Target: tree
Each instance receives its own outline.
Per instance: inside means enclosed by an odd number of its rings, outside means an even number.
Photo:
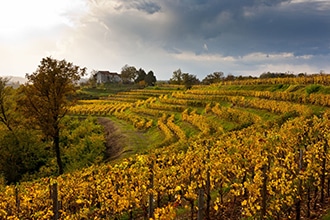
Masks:
[[[155,76],[154,75],[153,71],[149,71],[145,78],[145,81],[148,86],[154,86],[157,80]]]
[[[179,70],[174,71],[171,79],[170,80],[170,84],[186,85],[185,86],[186,89],[189,89],[193,86],[191,85],[199,84],[200,82],[198,78],[194,75],[188,74],[190,73],[182,73],[181,69],[177,69]]]
[[[123,83],[132,83],[136,77],[138,73],[138,72],[134,66],[130,66],[126,64],[122,69],[121,72],[121,77],[123,81]]]
[[[155,77],[153,72],[151,71],[148,72],[148,75],[141,67],[137,72],[136,77],[134,81],[134,82],[144,86],[152,86],[154,85],[156,81],[156,77]]]
[[[10,113],[8,112],[10,108],[10,101],[9,95],[10,91],[10,87],[7,87],[7,83],[9,82],[9,79],[0,77],[0,122],[4,124],[8,130],[12,131],[10,115],[9,115]]]
[[[200,83],[199,79],[194,75],[187,73],[183,73],[182,76],[182,80],[184,85],[186,89],[191,89],[192,85],[195,85]]]
[[[207,84],[207,85],[215,83],[218,83],[222,81],[224,77],[224,73],[222,72],[215,72],[212,74],[210,74],[205,77],[202,81],[203,84]]]
[[[13,114],[14,102],[12,102],[13,96],[12,97],[13,92],[11,87],[7,86],[9,79],[0,77],[0,123],[3,124],[8,131],[1,131],[0,150],[0,172],[3,173],[7,181],[11,183],[18,181],[20,177],[19,172],[19,168],[17,165],[17,158],[18,153],[13,153],[13,151],[17,151],[19,147],[19,143],[13,127]]]
[[[15,132],[13,132],[6,130],[1,131],[0,136],[0,172],[5,178],[8,184],[19,182],[23,177],[26,181],[30,177],[36,176],[41,167],[45,165],[47,161],[51,158],[47,154],[46,147],[46,143],[41,142],[39,139],[40,133],[37,131],[29,129],[25,129],[23,128],[15,128]]]
[[[17,97],[19,97],[18,93],[19,89],[14,89],[10,86],[7,85],[10,79],[0,77],[0,124],[3,124],[5,129],[2,129],[0,133],[0,172],[5,178],[7,183],[17,183],[22,177],[28,173],[32,173],[39,169],[43,164],[46,159],[45,155],[42,154],[43,150],[40,143],[37,143],[36,139],[31,135],[33,131],[24,128],[25,120],[19,113],[19,106],[17,106]]]
[[[97,78],[96,76],[97,70],[92,70],[90,74],[90,76],[86,83],[86,85],[92,88],[96,88],[97,84]]]
[[[140,68],[137,73],[137,76],[135,80],[135,83],[138,83],[145,80],[146,75],[147,75],[145,71],[141,68]]]
[[[226,76],[224,80],[227,81],[231,81],[235,80],[236,77],[234,75],[230,74],[228,74],[227,77]]]
[[[63,174],[64,170],[61,158],[60,147],[59,143],[60,137],[60,120],[66,115],[68,106],[72,103],[72,96],[76,89],[75,84],[86,72],[86,68],[81,68],[70,63],[64,60],[59,61],[50,57],[42,59],[41,63],[35,72],[30,75],[26,75],[28,81],[24,88],[24,92],[25,96],[22,102],[24,112],[27,117],[31,117],[34,121],[35,125],[42,131],[45,136],[51,138],[56,156],[59,174]]]
[[[14,132],[14,128],[20,123],[21,119],[17,113],[16,114],[17,106],[16,102],[17,100],[16,90],[15,88],[14,90],[12,86],[8,86],[9,78],[4,78],[0,77],[0,123],[2,123],[9,131]]]
[[[182,83],[182,74],[183,74],[181,70],[182,69],[177,69],[179,70],[174,71],[172,77],[169,82],[171,83],[169,84],[176,84],[181,85]]]

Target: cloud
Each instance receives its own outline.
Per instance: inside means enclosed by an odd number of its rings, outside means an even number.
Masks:
[[[223,56],[220,54],[199,54],[199,55],[192,52],[187,51],[176,54],[171,55],[176,59],[183,60],[198,62],[220,62],[232,62],[237,60],[233,57],[229,56]]]
[[[185,0],[181,1],[173,0],[75,0],[75,6],[62,11],[61,15],[62,23],[48,30],[41,30],[30,29],[30,33],[19,39],[7,38],[0,36],[1,58],[7,58],[3,51],[14,54],[11,59],[30,60],[22,55],[31,54],[40,59],[47,54],[59,59],[66,59],[82,66],[87,66],[89,70],[96,69],[108,69],[112,71],[118,71],[126,64],[153,70],[159,79],[169,79],[173,71],[179,68],[186,72],[197,74],[201,78],[207,74],[217,71],[235,74],[257,74],[274,69],[284,71],[303,71],[304,67],[308,71],[318,72],[320,68],[330,72],[329,60],[330,56],[330,1],[320,0],[311,1],[307,0],[224,0],[220,1],[208,0]],[[23,44],[25,49],[13,49],[18,40]]]
[[[316,8],[328,7],[328,3],[325,1],[312,2],[308,1],[293,2],[285,1],[275,7],[267,7],[261,6],[257,7],[250,7],[244,8],[244,14],[246,18],[246,21],[244,33],[248,35],[249,41],[265,51],[271,52],[272,49],[275,52],[287,52],[292,51],[298,54],[312,54],[321,53],[326,54],[328,53],[330,32],[329,25],[329,14],[326,14],[325,11],[320,11]]]
[[[132,0],[130,1],[124,0],[119,3],[120,5],[116,8],[119,9],[123,9],[121,8],[130,9],[137,9],[137,10],[145,12],[149,14],[152,14],[160,11],[161,7],[155,2],[145,0],[141,1],[137,0]]]
[[[80,18],[80,25],[69,36],[75,36],[74,40],[64,39],[63,45],[73,53],[71,48],[77,48],[80,44],[85,46],[77,50],[76,55],[85,58],[82,60],[99,59],[103,56],[107,56],[109,61],[108,66],[120,69],[125,63],[161,69],[155,65],[162,66],[162,72],[168,72],[161,78],[168,78],[172,71],[185,65],[194,68],[196,72],[210,72],[213,67],[217,72],[222,66],[228,71],[239,72],[254,65],[258,72],[265,66],[273,67],[288,62],[293,62],[295,66],[300,62],[314,62],[313,55],[321,54],[327,55],[330,47],[330,31],[326,28],[330,20],[330,15],[325,13],[329,5],[326,1],[319,1],[312,3],[308,1],[274,1],[248,0],[201,1],[195,0],[187,2],[181,1],[132,0],[128,1],[120,0],[115,1],[93,0],[88,3],[89,12]],[[203,62],[209,63],[210,68],[206,67]]]
[[[208,51],[208,47],[207,44],[206,45],[205,42],[203,46],[204,50]]]

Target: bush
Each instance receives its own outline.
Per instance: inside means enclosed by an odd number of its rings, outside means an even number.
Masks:
[[[5,180],[8,184],[19,182],[23,179],[31,179],[27,176],[34,175],[39,172],[40,168],[46,164],[51,155],[50,155],[46,149],[47,148],[47,144],[39,139],[40,135],[37,131],[31,130],[26,130],[22,129],[16,131],[15,134],[9,131],[2,131],[0,138],[0,172]]]
[[[64,121],[65,127],[62,131],[61,138],[61,144],[63,155],[63,160],[65,167],[65,171],[71,171],[85,167],[102,162],[104,158],[104,154],[106,149],[105,144],[105,139],[103,130],[102,126],[98,124],[96,118],[88,117],[86,119],[68,118]]]

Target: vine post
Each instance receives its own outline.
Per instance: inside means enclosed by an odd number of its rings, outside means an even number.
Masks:
[[[53,216],[53,220],[58,220],[60,216],[59,215],[59,209],[60,207],[58,197],[58,185],[59,184],[55,183],[51,185],[50,189],[50,193],[53,205],[53,211],[54,215]]]
[[[154,206],[153,204],[154,200],[154,196],[152,192],[151,191],[149,195],[149,199],[148,216],[149,218],[153,218],[154,212]],[[152,161],[149,169],[150,174],[149,181],[150,181],[149,188],[150,189],[152,190],[154,187],[154,161]]]
[[[204,192],[203,188],[199,188],[198,193],[198,219],[196,220],[203,220],[204,204]]]
[[[301,216],[301,201],[302,181],[299,176],[299,173],[298,174],[298,179],[299,177],[298,184],[298,192],[297,190],[298,198],[296,204],[296,220],[300,220]],[[299,151],[299,159],[298,166],[299,172],[302,170],[303,162],[303,149],[300,148]],[[309,213],[309,210],[308,211]]]
[[[19,219],[20,216],[20,205],[19,194],[19,190],[17,185],[15,188],[15,196],[17,211],[17,215]]]

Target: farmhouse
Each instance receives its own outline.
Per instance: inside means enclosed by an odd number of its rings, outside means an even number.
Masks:
[[[122,82],[122,80],[119,74],[114,72],[104,71],[98,71],[93,75],[95,79],[96,77],[96,82],[99,83],[117,83]]]

